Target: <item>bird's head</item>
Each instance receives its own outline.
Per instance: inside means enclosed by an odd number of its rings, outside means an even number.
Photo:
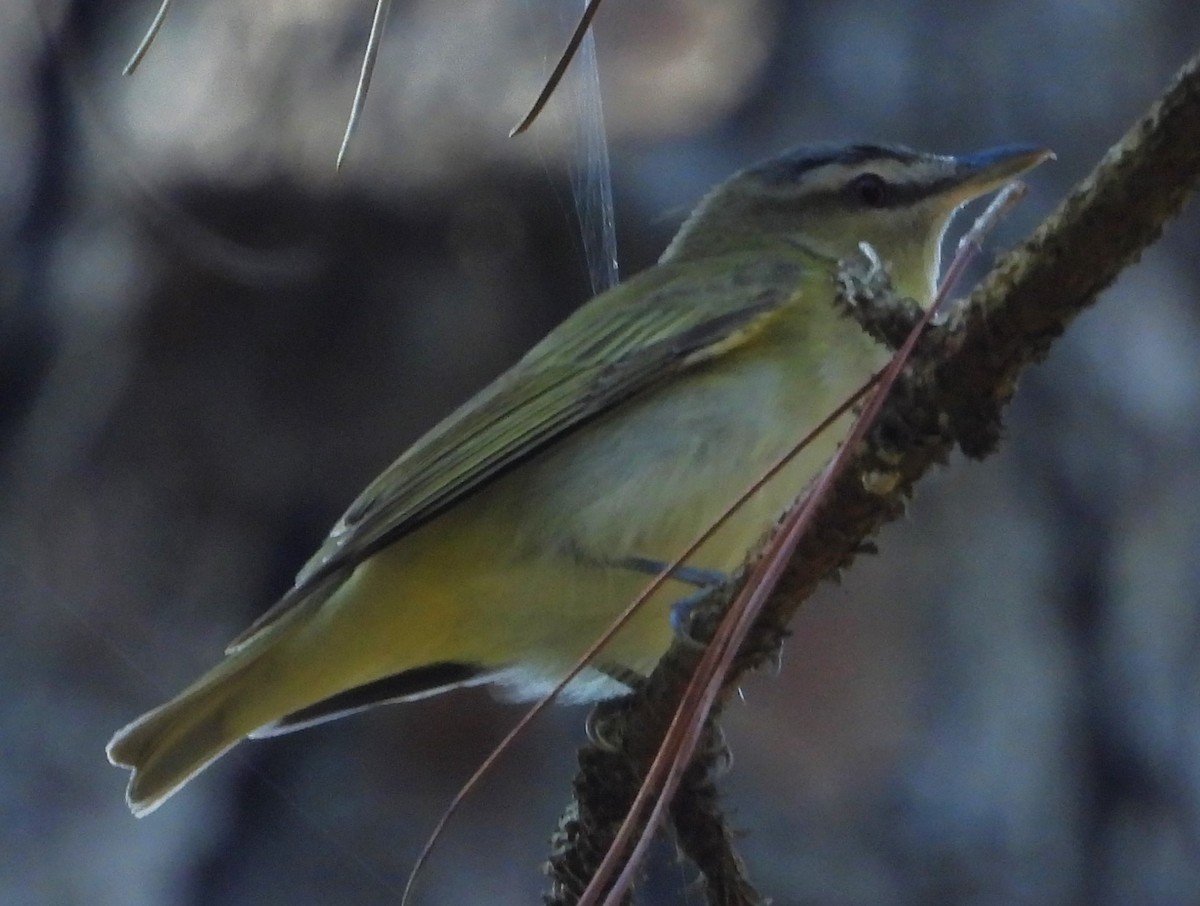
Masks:
[[[696,209],[662,257],[662,261],[691,259],[754,248],[757,243],[785,239],[832,258],[844,259],[855,255],[861,242],[869,243],[890,267],[895,290],[928,305],[938,276],[942,238],[954,212],[966,202],[996,189],[1052,156],[1047,150],[1031,146],[1011,146],[960,156],[926,154],[895,146],[849,145],[803,147],[743,170],[715,188]]]

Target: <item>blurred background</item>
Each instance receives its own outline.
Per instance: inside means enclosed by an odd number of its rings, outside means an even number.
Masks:
[[[394,904],[417,849],[451,794],[521,712],[478,690],[374,712],[284,738],[240,746],[151,817],[134,821],[123,803],[124,774],[107,765],[102,748],[114,730],[192,680],[279,593],[363,483],[591,294],[570,188],[583,160],[569,103],[556,100],[527,137],[507,139],[568,34],[577,0],[396,0],[360,131],[340,175],[333,166],[372,16],[368,0],[179,0],[137,76],[120,71],[155,12],[152,0],[11,0],[0,7],[0,788],[0,902],[18,904]],[[753,879],[780,904],[1200,904],[1200,211],[1195,204],[1022,383],[1002,452],[981,465],[957,460],[924,483],[908,518],[882,533],[881,551],[804,607],[777,676],[752,678],[724,721],[736,763],[722,783]],[[1144,110],[1200,42],[1200,6],[1191,0],[1013,3],[606,0],[596,32],[623,274],[653,262],[691,205],[731,171],[802,141],[877,140],[954,153],[1024,140],[1054,147],[1059,161],[1032,174],[1032,194],[994,236],[992,254],[1026,234]],[[540,722],[456,821],[418,891],[417,903],[537,903],[548,836],[566,799],[585,710],[564,707]],[[639,901],[697,904],[692,871],[664,845]]]

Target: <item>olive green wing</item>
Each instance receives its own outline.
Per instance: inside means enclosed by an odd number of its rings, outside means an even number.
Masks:
[[[575,428],[676,372],[740,346],[765,326],[776,312],[800,299],[799,286],[807,269],[801,260],[739,253],[701,263],[659,265],[593,300],[559,326],[512,368],[435,427],[389,467],[354,502],[298,577],[294,588],[229,646],[239,648],[305,601],[322,600],[357,563],[431,519],[501,473],[570,433]]]

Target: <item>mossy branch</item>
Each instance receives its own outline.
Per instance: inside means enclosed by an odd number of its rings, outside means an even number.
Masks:
[[[955,445],[976,459],[991,453],[1000,437],[1001,413],[1013,394],[1021,371],[1045,356],[1055,338],[1152,242],[1200,184],[1200,54],[1189,61],[1155,104],[1026,242],[1002,258],[948,324],[930,331],[890,395],[868,437],[829,492],[809,532],[800,543],[724,685],[727,695],[745,672],[772,658],[792,616],[822,581],[849,565],[882,525],[901,514],[916,482],[936,463],[944,462]],[[559,834],[548,869],[554,883],[547,904],[574,904],[603,854],[651,761],[697,661],[696,648],[677,642],[635,694],[605,709],[603,746],[590,745],[581,755],[568,834]],[[730,844],[732,836],[720,816],[711,782],[712,744],[700,751],[670,811],[678,841],[703,874],[709,903],[744,904],[759,902]],[[896,299],[848,268],[843,287],[866,319],[875,311],[896,311]],[[697,608],[692,617],[696,637],[710,638],[734,589]]]

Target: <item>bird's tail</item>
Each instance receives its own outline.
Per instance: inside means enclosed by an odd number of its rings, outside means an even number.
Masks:
[[[107,746],[108,759],[115,765],[132,769],[126,799],[133,813],[140,817],[151,812],[190,779],[252,731],[287,712],[288,706],[265,693],[270,686],[270,648],[234,653],[175,698],[118,731]]]

